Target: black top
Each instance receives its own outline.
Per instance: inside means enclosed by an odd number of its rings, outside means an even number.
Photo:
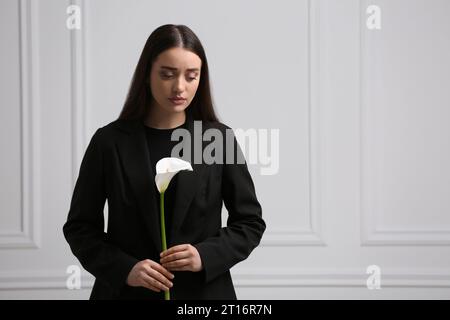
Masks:
[[[165,157],[170,157],[171,155],[172,148],[181,141],[172,141],[171,136],[173,131],[179,128],[186,128],[186,121],[185,123],[177,127],[169,129],[162,129],[154,128],[144,125],[145,129],[151,164],[154,173],[156,176],[156,163],[161,159]],[[167,248],[170,248],[171,240],[170,230],[172,223],[173,212],[177,179],[177,174],[172,179],[164,194],[165,218]],[[158,220],[160,217],[160,194],[153,179],[153,184],[155,191],[156,201],[158,208]]]

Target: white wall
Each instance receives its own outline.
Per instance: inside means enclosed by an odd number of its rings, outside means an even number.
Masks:
[[[93,278],[83,273],[82,290],[66,290],[67,267],[78,262],[72,255],[62,233],[80,161],[87,143],[96,129],[116,119],[120,111],[138,58],[149,33],[165,23],[186,24],[194,30],[204,45],[209,62],[214,99],[218,113],[223,122],[235,128],[279,129],[279,172],[275,175],[261,175],[261,162],[249,164],[268,227],[261,244],[248,259],[232,269],[239,299],[349,299],[450,298],[450,128],[447,124],[450,114],[450,19],[450,3],[446,0],[384,0],[223,1],[219,2],[201,1],[39,0],[2,0],[0,4],[1,66],[1,132],[0,299],[83,299],[88,298]],[[68,30],[66,8],[71,3],[81,6],[82,30]],[[381,9],[381,30],[369,30],[366,26],[366,7],[377,4]],[[381,273],[381,290],[369,290],[366,286],[368,265],[379,265]]]

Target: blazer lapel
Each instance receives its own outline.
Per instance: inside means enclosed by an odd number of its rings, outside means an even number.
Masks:
[[[207,171],[208,166],[201,161],[201,163],[195,163],[194,150],[195,143],[200,143],[202,147],[201,150],[203,152],[203,140],[200,132],[198,131],[194,133],[194,120],[188,113],[187,124],[187,129],[190,133],[191,141],[183,141],[183,146],[184,150],[190,149],[190,157],[183,157],[183,160],[190,162],[193,169],[193,171],[181,171],[177,173],[177,180],[173,218],[171,225],[171,231],[172,239],[170,240],[176,239],[177,231],[182,225],[188,211],[191,202],[205,180],[204,178]],[[204,159],[202,156],[200,160]]]
[[[161,237],[159,217],[159,205],[156,201],[157,190],[154,182],[155,170],[151,165],[144,125],[141,120],[120,120],[119,127],[127,133],[117,142],[118,149],[125,172],[128,177],[132,190],[136,196],[139,211],[158,252],[162,251]],[[193,167],[193,171],[180,171],[175,177],[177,182],[173,215],[173,220],[170,224],[172,237],[176,237],[176,232],[181,226],[190,205],[202,182],[206,171],[207,165],[202,163],[194,164],[194,142],[196,138],[194,135],[194,119],[187,113],[187,128],[190,134],[191,141],[182,140],[183,148],[190,148],[190,158],[183,157],[183,160],[189,161]],[[172,239],[168,239],[168,246],[173,243]],[[200,141],[196,142],[202,144],[202,152],[203,150],[203,143],[200,136]]]
[[[158,252],[161,252],[161,242],[158,211],[159,206],[156,201],[156,189],[154,179],[155,174],[151,165],[146,137],[145,138],[144,124],[137,120],[126,120],[120,122],[120,128],[124,130],[127,134],[123,136],[117,143],[118,149],[124,170],[129,179],[132,190],[136,196],[139,211],[144,221],[147,230],[148,230]]]

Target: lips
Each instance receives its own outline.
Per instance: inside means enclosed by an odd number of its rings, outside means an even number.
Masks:
[[[186,99],[184,98],[169,98],[169,99],[173,104],[180,105],[185,103]]]

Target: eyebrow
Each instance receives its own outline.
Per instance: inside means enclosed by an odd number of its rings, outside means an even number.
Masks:
[[[173,67],[167,66],[161,66],[161,69],[166,69],[176,71],[179,69]],[[188,68],[187,71],[199,71],[199,68]]]

